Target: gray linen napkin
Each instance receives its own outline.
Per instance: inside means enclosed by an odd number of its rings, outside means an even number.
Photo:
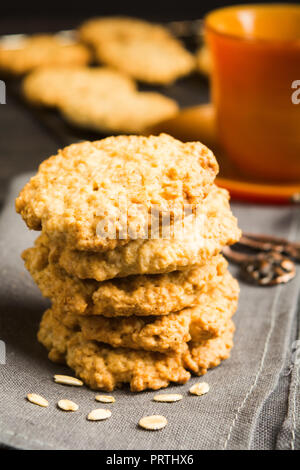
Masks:
[[[12,184],[0,218],[0,335],[2,354],[4,342],[6,347],[6,364],[0,364],[0,443],[16,448],[35,449],[160,449],[300,449],[299,392],[297,346],[300,351],[298,316],[299,274],[290,284],[269,288],[260,288],[241,283],[241,295],[238,312],[235,317],[236,328],[235,345],[230,359],[211,371],[202,379],[210,383],[211,391],[203,397],[188,396],[188,388],[200,378],[194,378],[184,386],[171,386],[168,391],[183,393],[184,399],[174,404],[152,402],[153,392],[133,394],[127,388],[114,392],[116,403],[102,406],[112,409],[112,417],[104,422],[92,423],[85,419],[89,411],[99,406],[94,399],[95,393],[87,388],[71,388],[53,383],[53,373],[70,373],[69,368],[49,362],[45,349],[35,340],[39,319],[48,302],[44,300],[23,266],[20,256],[23,249],[31,245],[37,234],[30,232],[14,210],[14,200],[19,190],[29,178],[28,174],[15,179]],[[292,239],[300,238],[300,223],[298,209],[289,207],[273,207],[232,204],[242,229],[254,232],[272,233]],[[136,427],[140,417],[150,414],[161,414],[167,417],[169,426],[158,432],[148,432]],[[81,406],[77,413],[65,413],[57,409],[56,404],[62,398],[72,399]],[[28,392],[40,393],[50,401],[49,408],[41,408],[27,402],[25,398]]]

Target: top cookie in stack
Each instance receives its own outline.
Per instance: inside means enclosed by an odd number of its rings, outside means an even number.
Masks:
[[[213,184],[218,168],[214,155],[199,142],[183,143],[166,135],[149,137],[135,136],[111,137],[98,142],[74,144],[44,162],[37,173],[21,192],[16,202],[16,207],[30,228],[42,231],[34,246],[23,253],[25,264],[45,296],[52,300],[52,308],[43,315],[38,338],[50,350],[49,357],[56,361],[66,361],[90,387],[111,390],[128,381],[133,391],[167,386],[171,382],[183,383],[190,378],[189,370],[197,374],[205,373],[208,368],[217,365],[230,354],[234,328],[231,318],[236,308],[238,295],[238,286],[227,270],[227,263],[219,253],[224,246],[238,240],[240,233],[228,203],[228,193]]]
[[[53,242],[61,242],[70,249],[104,252],[126,244],[131,240],[130,231],[136,224],[145,225],[145,219],[153,206],[158,206],[161,211],[169,211],[171,216],[182,209],[184,204],[199,204],[208,194],[219,167],[212,152],[199,142],[183,143],[167,135],[146,137],[140,136],[124,136],[112,137],[96,142],[86,142],[69,146],[48,159],[40,165],[37,175],[32,178],[22,191],[16,202],[16,209],[22,216],[29,228],[43,231]],[[100,237],[97,231],[97,226],[103,217],[116,215],[116,239]],[[128,225],[127,233],[122,233],[123,238],[119,237],[120,217],[124,210],[124,203],[127,207]],[[137,204],[142,205],[146,212],[142,210],[136,213],[132,210]]]

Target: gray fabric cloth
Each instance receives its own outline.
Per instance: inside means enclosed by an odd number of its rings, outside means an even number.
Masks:
[[[94,400],[95,392],[85,388],[69,388],[54,383],[52,377],[54,373],[70,373],[67,367],[56,365],[48,361],[46,352],[35,338],[41,314],[48,304],[42,297],[24,267],[20,255],[23,249],[31,245],[37,235],[27,230],[23,221],[14,211],[14,198],[30,175],[23,175],[13,181],[8,197],[0,218],[0,339],[6,343],[6,365],[0,365],[0,443],[17,448],[36,449],[160,449],[300,449],[299,408],[299,361],[291,344],[299,339],[298,304],[300,275],[289,284],[270,288],[261,288],[247,285],[241,282],[241,298],[235,320],[236,325],[235,344],[231,358],[215,369],[208,372],[204,379],[210,384],[211,391],[203,397],[193,397],[188,395],[189,386],[200,379],[194,378],[184,386],[171,386],[168,391],[183,393],[183,401],[174,404],[156,403],[151,400],[155,392],[134,394],[126,389],[114,392],[116,403],[112,405],[102,405],[111,409],[113,413],[111,419],[98,423],[87,422],[86,415],[90,410],[99,406]],[[300,238],[299,209],[288,207],[270,207],[232,204],[242,229],[253,232],[272,233],[292,239]],[[159,432],[147,432],[137,428],[137,423],[143,415],[162,414],[168,418],[168,426]],[[62,398],[72,399],[81,406],[79,412],[67,414],[57,409],[56,402]],[[25,398],[28,392],[40,393],[49,400],[50,406],[45,409],[28,403]]]

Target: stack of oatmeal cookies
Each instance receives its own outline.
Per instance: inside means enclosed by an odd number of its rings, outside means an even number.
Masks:
[[[165,387],[171,382],[186,383],[191,372],[200,375],[229,356],[234,329],[231,318],[237,308],[238,286],[227,269],[227,263],[220,253],[224,246],[236,242],[241,235],[229,206],[228,192],[213,185],[218,166],[212,152],[199,142],[183,143],[167,135],[146,137],[140,136],[111,137],[97,142],[84,142],[67,147],[41,164],[38,172],[22,190],[16,202],[16,207],[30,229],[42,231],[34,246],[23,253],[24,263],[45,297],[51,298],[52,306],[43,315],[38,335],[38,340],[47,347],[51,361],[65,362],[92,388],[110,391],[124,383],[129,383],[132,391]]]

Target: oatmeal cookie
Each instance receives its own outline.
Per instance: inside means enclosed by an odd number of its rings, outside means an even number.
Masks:
[[[108,344],[116,348],[120,347],[138,350],[153,351],[166,353],[173,352],[179,352],[185,349],[187,341],[191,339],[189,332],[191,313],[185,309],[168,315],[152,317],[154,316],[142,317],[132,316],[128,318],[122,317],[107,318],[103,316],[77,316],[60,310],[56,306],[52,306],[53,316],[59,320],[64,326],[71,328],[79,327],[85,339]]]
[[[84,340],[82,333],[77,333],[68,343],[66,359],[67,365],[75,370],[76,374],[93,389],[99,389],[111,391],[125,383],[129,383],[131,391],[139,392],[148,389],[156,390],[168,386],[170,382],[182,384],[186,383],[190,377],[190,373],[183,368],[181,355],[176,353],[170,354],[164,354],[156,352],[144,351],[139,351],[122,348],[112,348],[96,342]]]
[[[61,325],[48,311],[43,317],[38,335],[39,340],[49,351],[49,359],[60,362],[64,354],[65,361],[87,385],[94,389],[99,389],[111,391],[125,383],[130,383],[131,391],[142,391],[149,388],[155,390],[168,386],[170,382],[185,383],[190,377],[190,373],[186,371],[182,365],[181,353],[163,354],[156,352],[133,350],[122,348],[113,348],[105,344],[86,340],[80,332],[76,332]]]
[[[65,361],[85,383],[94,389],[99,389],[111,391],[125,383],[129,383],[132,391],[142,391],[146,389],[158,389],[168,386],[170,382],[185,383],[190,378],[190,374],[185,367],[198,375],[206,373],[208,368],[215,367],[224,359],[228,358],[233,344],[232,339],[234,328],[233,322],[229,322],[227,330],[221,337],[197,343],[190,343],[190,350],[186,349],[183,353],[171,353],[167,354],[122,348],[114,348],[97,342],[84,339],[82,333],[63,327],[59,321],[46,312],[42,320],[38,336],[39,341],[49,350],[49,359],[60,362],[64,356]]]
[[[80,329],[85,339],[109,344],[114,347],[123,347],[133,349],[166,352],[174,351],[179,352],[185,350],[185,343],[191,340],[198,343],[208,339],[221,336],[225,331],[229,320],[237,308],[238,287],[236,282],[227,271],[216,287],[210,289],[208,293],[199,295],[195,307],[182,309],[181,311],[162,316],[150,316],[144,317],[132,316],[128,318],[122,317],[107,318],[103,316],[85,316],[75,315],[69,311],[63,310],[54,303],[51,314],[64,326],[72,329]]]
[[[45,66],[77,66],[87,64],[90,60],[90,52],[85,46],[76,42],[70,41],[58,35],[40,35],[26,36],[19,35],[13,36],[9,39],[5,38],[0,41],[0,70],[5,73],[19,76],[27,73],[38,67]]]
[[[140,316],[151,315],[166,315],[194,304],[199,293],[205,292],[219,282],[227,267],[227,262],[220,254],[212,258],[209,263],[203,266],[165,274],[149,275],[138,275],[125,278],[116,278],[110,281],[99,282],[91,279],[83,280],[69,274],[55,262],[49,262],[49,255],[50,249],[48,245],[43,245],[39,240],[35,246],[24,251],[22,255],[25,265],[43,294],[62,309],[76,314],[91,315],[103,315],[107,317],[136,315]]]
[[[178,312],[162,316],[150,316],[144,317],[132,316],[128,318],[121,317],[107,318],[103,316],[86,316],[82,317],[62,310],[56,307],[53,308],[53,315],[64,325],[70,328],[79,326],[85,339],[106,343],[114,347],[122,347],[162,352],[183,351],[186,342],[192,340],[194,343],[221,336],[225,331],[229,320],[236,311],[238,295],[238,284],[231,276],[228,271],[221,279],[218,285],[210,290],[207,294],[199,294],[196,305],[191,308],[186,308]]]
[[[181,212],[184,204],[199,204],[207,194],[219,169],[212,152],[199,142],[183,143],[165,134],[158,136],[126,136],[110,137],[99,141],[74,144],[65,148],[46,160],[40,165],[38,173],[24,187],[16,201],[16,209],[22,216],[30,229],[42,230],[53,240],[60,242],[70,250],[106,251],[128,243],[133,237],[145,235],[145,228],[149,222],[149,214],[155,205],[161,210],[167,212],[172,216]],[[111,222],[115,237],[105,231],[108,218]],[[125,234],[122,216],[127,215],[127,230]],[[98,227],[104,222],[103,233],[99,235]],[[142,244],[146,241],[139,238],[136,244]],[[142,235],[137,232],[136,227],[141,228]]]
[[[73,67],[65,67],[49,66],[39,68],[25,77],[22,84],[22,92],[28,102],[35,105],[51,107],[58,107],[66,100],[77,102],[77,100],[85,101],[86,94],[87,95],[97,97],[105,96],[110,93],[129,92],[135,91],[135,84],[133,80],[117,71],[107,67],[87,67],[83,66]]]
[[[162,26],[133,18],[117,17],[97,18],[85,22],[79,29],[79,35],[83,41],[93,46],[97,57],[101,63],[107,64],[125,72],[136,79],[145,82],[156,84],[170,84],[178,78],[188,74],[192,71],[195,65],[194,56],[185,50],[182,44],[170,34],[168,30]]]
[[[178,106],[175,101],[161,94],[152,92],[140,92],[135,88],[135,83],[132,79],[118,71],[107,67],[90,68],[86,67],[61,67],[57,68],[51,67],[36,70],[24,79],[23,86],[23,93],[28,102],[33,104],[58,108],[65,119],[75,126],[92,130],[102,133],[142,133],[144,129],[155,125],[163,120],[171,118],[178,112]]]
[[[145,129],[156,125],[160,122],[173,117],[178,113],[178,105],[174,100],[156,92],[124,92],[121,90],[113,89],[105,94],[95,93],[93,89],[89,89],[88,93],[80,95],[75,99],[70,94],[66,94],[60,105],[60,110],[64,119],[74,126],[102,133],[111,133],[115,134],[120,133],[132,133],[143,134]]]
[[[237,242],[241,233],[237,226],[236,218],[232,215],[229,204],[229,195],[226,190],[214,187],[210,192],[205,201],[205,218],[201,227],[196,230],[193,224],[186,226],[186,230],[174,238],[166,239],[133,240],[125,246],[120,246],[112,250],[101,253],[87,252],[71,249],[67,246],[57,245],[50,245],[50,259],[59,264],[68,274],[83,279],[93,279],[102,281],[116,277],[123,277],[138,274],[152,274],[167,273],[172,271],[190,269],[194,266],[203,266],[208,263],[211,258],[219,253],[224,246]],[[37,240],[37,244],[50,244],[44,234]]]

